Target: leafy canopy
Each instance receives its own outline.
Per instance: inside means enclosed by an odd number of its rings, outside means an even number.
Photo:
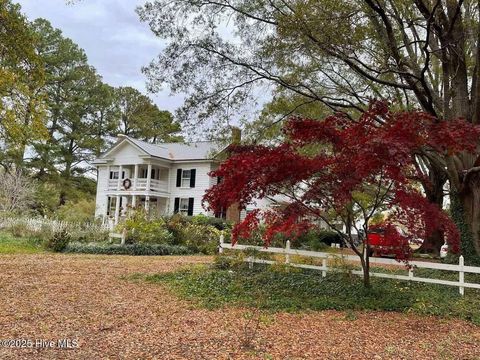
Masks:
[[[0,140],[0,164],[7,169],[12,166],[21,167],[25,148],[32,140],[45,137],[45,117],[42,94],[37,90],[44,84],[44,65],[35,48],[38,40],[25,17],[20,12],[20,6],[7,0],[0,0]]]
[[[180,124],[174,121],[172,114],[170,112],[161,110],[153,103],[151,99],[132,87],[120,87],[115,90],[115,102],[119,110],[117,130],[120,133],[154,143],[159,142],[175,142],[183,139],[180,135],[181,129]]]
[[[387,209],[388,215],[385,226],[392,229],[394,225],[400,225],[408,231],[406,236],[393,236],[400,247],[405,247],[407,239],[427,238],[431,229],[441,228],[454,250],[458,248],[459,234],[451,219],[436,205],[429,202],[419,190],[418,181],[422,175],[415,164],[414,159],[419,149],[427,149],[450,156],[464,150],[471,151],[475,148],[480,129],[462,120],[439,122],[429,114],[422,112],[391,112],[383,102],[374,102],[358,120],[353,122],[342,114],[333,115],[322,121],[296,117],[290,119],[284,126],[285,141],[277,146],[235,146],[230,149],[232,155],[210,176],[221,177],[222,181],[207,192],[204,198],[204,205],[215,212],[237,203],[241,208],[258,198],[282,196],[286,199],[285,206],[271,210],[250,212],[244,221],[234,228],[233,241],[243,237],[248,237],[262,220],[268,228],[263,239],[267,245],[278,232],[294,238],[307,229],[312,221],[321,219],[332,225],[331,211],[334,210],[336,221],[342,221],[347,227],[347,234],[342,234],[346,241],[353,245],[354,239],[349,229],[353,227],[368,233],[370,220]],[[398,256],[408,256],[409,249],[405,248]],[[316,146],[317,151],[305,151],[306,147]]]

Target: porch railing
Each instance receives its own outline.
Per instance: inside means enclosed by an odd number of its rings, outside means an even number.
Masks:
[[[150,191],[163,192],[168,192],[168,181],[162,180],[150,179]],[[147,190],[147,180],[149,179],[143,178],[138,178],[136,185],[136,190]],[[117,190],[118,180],[114,179],[108,181],[108,190]],[[134,179],[130,179],[132,183],[130,190],[135,190],[135,184]],[[123,180],[121,180],[120,190],[127,190],[123,186]]]

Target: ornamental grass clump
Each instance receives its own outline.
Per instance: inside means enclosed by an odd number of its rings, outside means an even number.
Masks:
[[[51,237],[44,241],[44,247],[48,250],[50,250],[56,252],[60,252],[64,250],[67,246],[69,243],[71,239],[71,237],[67,229],[60,229],[52,233]]]

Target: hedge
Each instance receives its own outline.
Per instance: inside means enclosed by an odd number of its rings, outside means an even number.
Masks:
[[[124,245],[114,244],[90,243],[86,244],[84,243],[72,242],[67,245],[63,252],[66,253],[80,253],[93,254],[116,255],[144,255],[148,256],[161,255],[186,255],[193,254],[193,251],[184,246],[179,245],[157,244],[128,244]]]

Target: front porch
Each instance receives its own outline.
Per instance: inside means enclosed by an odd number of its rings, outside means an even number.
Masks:
[[[144,208],[147,215],[153,217],[167,215],[169,212],[169,197],[164,196],[137,194],[123,195],[125,194],[107,195],[107,218],[113,220],[113,226],[117,225],[120,222],[125,219],[128,214],[128,211],[139,207]]]

